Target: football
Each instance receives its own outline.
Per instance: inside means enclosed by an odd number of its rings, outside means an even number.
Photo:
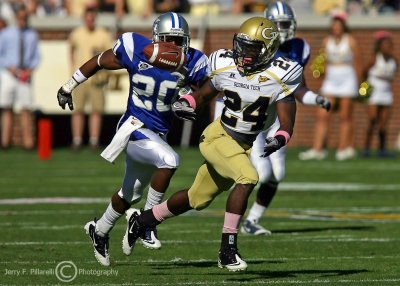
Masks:
[[[143,52],[149,63],[159,68],[168,70],[173,71],[179,70],[184,64],[186,60],[186,57],[181,48],[172,43],[168,42],[159,42],[155,43],[151,43],[144,48]]]

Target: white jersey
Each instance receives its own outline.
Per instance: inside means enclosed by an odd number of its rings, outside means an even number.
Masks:
[[[390,105],[393,103],[392,84],[392,80],[395,75],[397,67],[396,61],[392,58],[386,60],[381,53],[377,53],[374,65],[369,69],[368,76],[368,82],[372,85],[373,89],[371,96],[369,99],[369,104],[386,105]]]
[[[321,87],[321,93],[326,96],[330,96],[348,98],[356,97],[358,93],[358,84],[356,72],[352,65],[353,59],[353,53],[350,44],[349,35],[344,35],[337,43],[333,37],[329,37],[326,44],[325,49],[327,64],[324,81]]]
[[[391,81],[395,75],[397,67],[396,62],[393,58],[391,58],[387,60],[385,60],[384,56],[380,53],[376,54],[376,59],[374,65],[369,69],[368,76],[369,79],[376,78],[388,81]]]
[[[328,64],[352,64],[353,56],[349,41],[349,35],[345,35],[340,39],[339,43],[338,41],[337,43],[333,37],[329,37],[326,44],[325,51]]]
[[[301,83],[303,69],[301,65],[294,61],[279,57],[274,60],[268,65],[264,71],[253,74],[249,76],[243,76],[237,69],[233,59],[231,50],[222,49],[212,53],[210,56],[209,68],[211,73],[211,82],[217,90],[224,92],[224,100],[225,106],[222,113],[221,122],[225,127],[238,133],[255,135],[268,128],[275,122],[276,116],[276,112],[275,108],[276,102],[291,94]]]

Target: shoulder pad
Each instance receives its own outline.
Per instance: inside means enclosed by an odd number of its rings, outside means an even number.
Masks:
[[[287,41],[280,46],[278,54],[281,56],[283,56],[295,61],[296,61],[304,67],[307,63],[309,59],[310,55],[310,47],[309,45],[304,39],[300,38],[294,38]]]
[[[290,81],[302,75],[303,69],[301,65],[297,62],[283,57],[278,57],[272,61],[269,67],[267,68],[266,73],[271,76],[277,81],[285,82]]]
[[[209,56],[210,68],[211,72],[213,72],[226,67],[235,66],[235,64],[233,58],[233,54],[232,50],[225,49],[221,49],[214,52]]]

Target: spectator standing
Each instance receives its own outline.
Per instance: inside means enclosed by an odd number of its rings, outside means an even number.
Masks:
[[[73,140],[72,147],[77,150],[82,146],[85,121],[85,104],[90,101],[89,130],[89,143],[92,148],[98,147],[102,123],[102,115],[104,108],[104,100],[105,88],[107,81],[105,72],[100,72],[88,80],[87,84],[83,85],[76,89],[74,100],[75,109],[72,115],[71,120],[72,136]],[[110,32],[103,28],[97,27],[95,23],[97,15],[96,9],[92,8],[87,8],[83,15],[84,25],[74,29],[69,37],[70,49],[70,54],[72,70],[76,70],[86,59],[98,54],[112,46],[113,42],[113,38]]]
[[[5,28],[0,34],[0,67],[2,68],[0,72],[0,95],[1,121],[1,144],[2,148],[7,148],[11,146],[12,138],[14,111],[14,106],[21,109],[20,116],[23,144],[24,148],[28,150],[34,148],[33,121],[31,109],[32,107],[32,74],[39,63],[40,59],[38,43],[38,35],[36,31],[28,27],[28,22],[29,12],[25,6],[21,6],[15,11],[16,24]]]
[[[353,147],[353,127],[352,118],[353,100],[358,94],[359,80],[361,76],[360,54],[355,40],[350,33],[346,23],[346,15],[343,13],[335,13],[332,17],[330,35],[323,40],[323,47],[325,51],[327,67],[325,77],[321,89],[321,93],[324,97],[328,97],[332,104],[334,110],[338,109],[340,117],[340,136],[336,158],[339,161],[350,159],[357,155]],[[318,108],[314,142],[311,150],[300,153],[299,158],[303,160],[315,159],[320,160],[326,158],[327,153],[324,149],[326,146],[330,113]]]
[[[393,101],[392,81],[395,75],[397,68],[397,61],[393,54],[393,43],[391,34],[386,31],[380,31],[375,34],[375,47],[374,56],[369,63],[365,70],[364,74],[368,82],[373,88],[370,98],[368,100],[368,111],[369,123],[366,136],[364,155],[369,157],[373,133],[377,126],[379,139],[379,149],[378,156],[382,157],[386,157],[389,155],[386,149],[386,144],[387,126]]]

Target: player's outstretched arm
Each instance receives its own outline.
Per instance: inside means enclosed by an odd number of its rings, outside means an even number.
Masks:
[[[290,95],[279,101],[278,100],[276,105],[278,118],[280,123],[280,127],[273,137],[267,137],[266,142],[264,148],[264,154],[260,157],[266,157],[278,150],[284,146],[288,143],[292,135],[295,122],[296,112],[296,103],[295,99],[293,95]]]
[[[305,105],[317,105],[326,110],[327,111],[329,111],[331,107],[331,104],[328,98],[322,96],[315,93],[308,88],[303,82],[300,87],[297,88],[294,93],[295,98],[300,102]]]
[[[177,101],[172,104],[172,110],[177,117],[184,120],[190,120],[192,121],[196,119],[196,115],[195,111],[198,106],[202,106],[208,102],[220,92],[212,85],[210,78],[198,89],[191,94],[187,94],[180,97]]]
[[[76,70],[70,80],[69,80],[58,90],[57,97],[59,105],[64,109],[67,104],[69,109],[73,111],[72,91],[80,84],[84,82],[89,78],[102,69],[113,70],[124,68],[120,64],[118,60],[111,49],[110,49],[100,54],[95,56],[82,65],[78,70]]]

